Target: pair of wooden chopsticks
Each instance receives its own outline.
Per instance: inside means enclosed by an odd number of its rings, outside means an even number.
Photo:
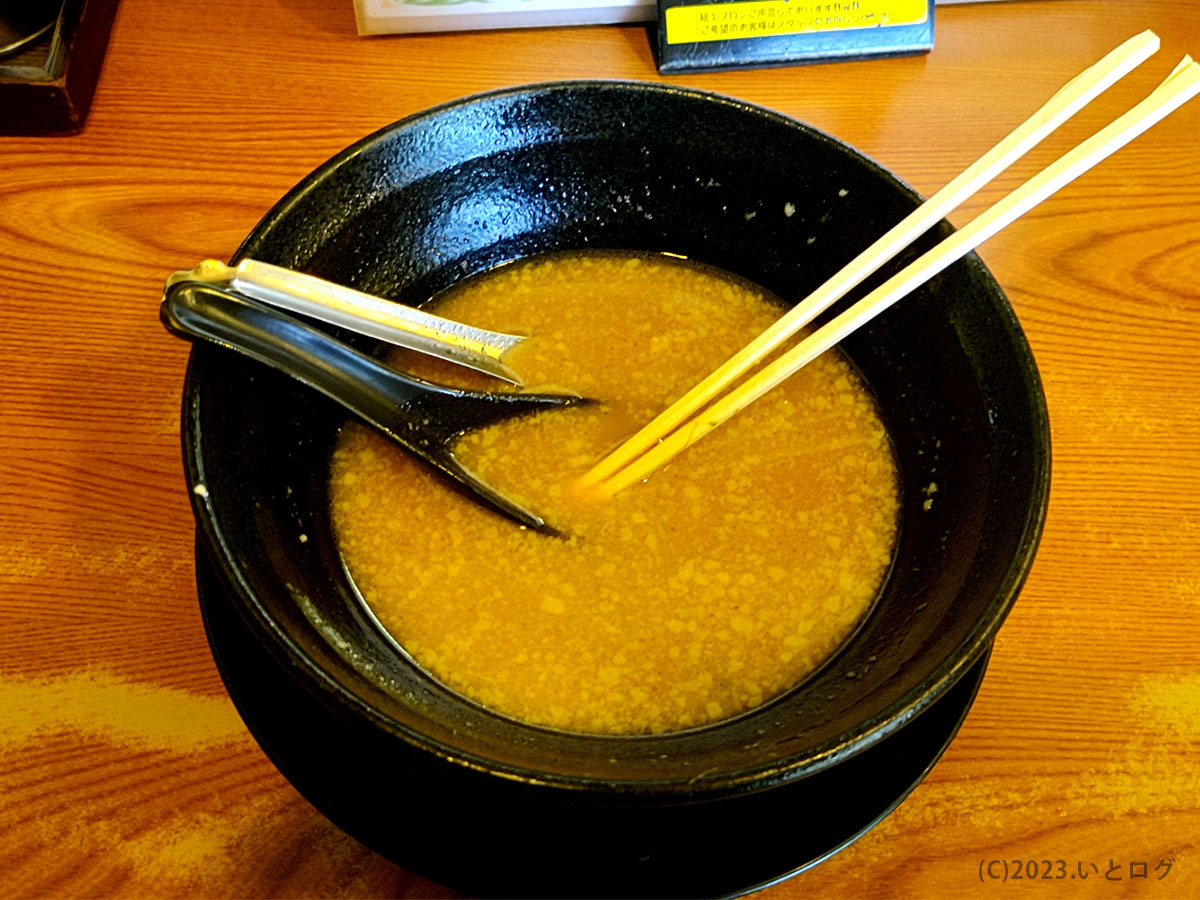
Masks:
[[[921,235],[1111,85],[1157,51],[1160,39],[1148,30],[1126,42],[1069,82],[1028,120],[715,371],[593,467],[581,480],[582,487],[604,497],[643,479],[713,429],[1091,167],[1107,157],[1200,92],[1200,66],[1187,56],[1143,102],[1067,153],[784,354],[706,408],[702,409],[787,339]]]

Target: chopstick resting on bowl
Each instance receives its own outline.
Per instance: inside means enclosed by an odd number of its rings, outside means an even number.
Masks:
[[[1074,113],[1157,49],[1158,38],[1145,31],[1072,80],[1024,124],[739,352],[583,475],[581,486],[595,495],[609,496],[647,476],[763,394],[1035,206],[1200,92],[1200,67],[1188,55],[1146,99],[1043,170],[753,376],[705,409],[709,402],[811,320],[887,261]]]
[[[208,285],[390,343],[430,355],[483,372],[517,385],[521,384],[520,378],[504,361],[505,354],[527,338],[469,326],[310,275],[253,259],[242,259],[234,267],[209,259],[190,270],[174,272],[166,281],[166,290],[178,283],[190,282]]]

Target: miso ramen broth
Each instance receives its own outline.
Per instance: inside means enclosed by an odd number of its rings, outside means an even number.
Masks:
[[[606,452],[739,349],[782,313],[778,302],[734,276],[670,257],[607,253],[554,255],[509,265],[466,282],[438,300],[437,313],[479,326],[535,335],[510,357],[529,389],[569,390],[603,402],[513,420],[464,437],[455,453],[485,480],[534,509],[564,534],[558,538],[524,530],[448,487],[408,454],[358,424],[347,425],[333,454],[331,485],[334,530],[349,573],[378,619],[421,666],[446,685],[493,710],[527,722],[574,731],[614,734],[658,733],[711,723],[760,705],[803,680],[839,647],[870,607],[889,566],[897,529],[898,481],[889,441],[871,397],[842,356],[827,353],[650,477],[600,504],[578,501],[571,485]],[[498,389],[488,378],[405,354],[399,364],[435,380]]]

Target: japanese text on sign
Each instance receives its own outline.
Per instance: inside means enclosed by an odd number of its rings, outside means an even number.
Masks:
[[[927,0],[834,0],[830,2],[808,2],[802,0],[738,0],[730,2],[668,7],[665,12],[667,43],[672,44],[730,40],[767,36],[919,24],[926,21],[928,14]]]

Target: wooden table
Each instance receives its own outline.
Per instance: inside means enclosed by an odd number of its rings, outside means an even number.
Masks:
[[[179,3],[122,2],[89,122],[79,136],[0,139],[0,896],[452,896],[452,892],[378,858],[321,817],[278,773],[246,731],[226,695],[207,646],[196,599],[191,520],[178,447],[179,396],[188,347],[161,330],[156,311],[164,276],[207,257],[224,258],[285,190],[344,145],[402,116],[469,93],[543,79],[610,77],[657,81],[646,27],[616,26],[363,39],[355,36],[350,0]],[[980,695],[955,742],[923,784],[882,824],[835,858],[765,892],[766,896],[1200,897],[1200,159],[1200,101],[1167,120],[981,249],[1028,332],[1044,379],[1053,428],[1054,476],[1049,520],[1032,575],[998,639]],[[1134,32],[1155,28],[1164,50],[952,218],[959,223],[1146,93],[1186,51],[1200,52],[1200,7],[1185,0],[1048,0],[939,7],[936,50],[927,57],[683,76],[672,80],[769,106],[844,138],[928,195],[991,145],[1071,76]]]

